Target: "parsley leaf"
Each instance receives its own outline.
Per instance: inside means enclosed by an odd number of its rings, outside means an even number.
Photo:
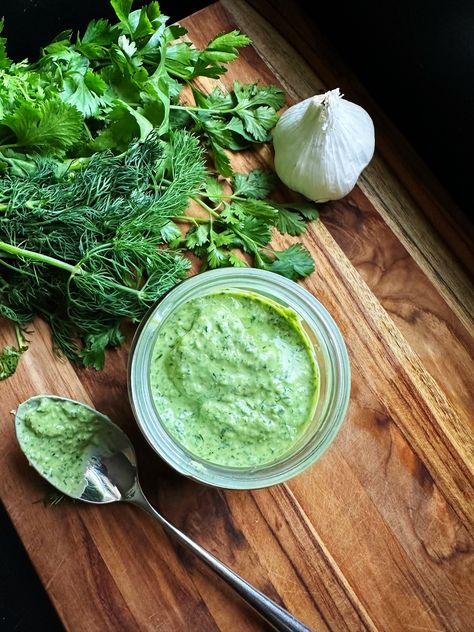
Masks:
[[[108,346],[118,346],[123,343],[124,337],[116,325],[112,327],[94,334],[90,334],[85,337],[85,343],[83,349],[78,352],[78,356],[82,361],[84,366],[88,366],[99,370],[103,368],[105,361],[105,351]]]
[[[129,17],[130,11],[134,0],[110,0],[110,3],[121,23],[130,33],[131,31]]]
[[[275,172],[266,170],[255,169],[247,173],[236,173],[232,180],[234,195],[257,199],[263,199],[269,195],[275,187],[277,180]]]
[[[310,275],[314,270],[314,262],[308,250],[301,244],[294,244],[285,250],[281,251],[272,251],[273,259],[267,255],[260,252],[261,257],[260,262],[263,268],[282,275],[290,279],[295,280]]]
[[[15,373],[19,360],[23,352],[12,346],[5,346],[0,352],[0,380],[4,380],[6,379]]]
[[[286,233],[293,236],[297,236],[301,234],[305,231],[306,227],[305,221],[298,213],[289,211],[283,208],[279,209],[276,224],[277,229],[282,233]]]
[[[8,57],[6,51],[6,38],[0,37],[0,69],[8,68],[12,62]],[[3,17],[0,21],[0,33],[2,33],[4,25],[4,21]]]
[[[196,62],[190,78],[202,76],[217,78],[226,72],[227,68],[221,64],[232,62],[238,56],[238,48],[246,46],[251,43],[250,38],[236,30],[226,33],[221,33],[210,41],[205,49],[201,51]]]
[[[170,221],[165,224],[165,225],[161,227],[160,232],[161,237],[165,243],[169,243],[181,238],[181,232],[178,226],[174,222]]]
[[[113,30],[107,19],[99,19],[97,20],[92,20],[88,25],[82,39],[82,44],[92,44],[104,46],[110,44],[114,41],[115,37]]]
[[[61,98],[67,103],[76,107],[86,118],[94,116],[98,113],[100,106],[104,105],[108,101],[102,97],[106,91],[107,85],[101,77],[90,70],[86,70],[84,74],[78,72],[68,73],[64,80]]]
[[[201,268],[256,265],[298,280],[315,267],[306,249],[299,243],[277,252],[270,245],[273,228],[297,236],[318,213],[312,204],[268,200],[277,180],[273,172],[255,169],[249,173],[234,173],[232,154],[268,141],[285,98],[279,87],[234,82],[229,92],[215,87],[208,95],[196,84],[199,77],[218,79],[251,39],[237,30],[217,35],[201,50],[182,38],[187,30],[177,24],[169,26],[156,0],[132,10],[133,0],[110,0],[119,23],[100,19],[91,21],[82,36],[65,30],[43,49],[35,62],[12,63],[7,57],[5,38],[0,38],[0,171],[0,215],[0,250],[7,253],[0,268],[0,312],[10,321],[22,323],[37,315],[49,322],[55,346],[70,358],[96,368],[103,367],[106,347],[122,343],[119,326],[122,316],[138,322],[148,306],[185,276],[191,262],[178,249],[184,247],[200,260]],[[0,351],[0,376],[14,371],[21,352],[20,344]],[[202,207],[198,216],[191,215],[196,203]],[[181,93],[195,102],[180,102]]]
[[[0,381],[4,380],[14,374],[18,365],[21,356],[28,348],[28,344],[24,334],[17,323],[15,326],[15,330],[17,341],[17,347],[11,345],[5,346],[0,352]]]
[[[64,149],[77,143],[82,131],[82,117],[76,108],[63,102],[58,98],[50,98],[35,106],[25,101],[11,114],[5,117],[2,123],[13,131],[17,139],[17,147],[29,147],[48,153],[56,149]]]
[[[192,250],[199,246],[203,246],[205,244],[209,241],[209,225],[201,225],[198,226],[191,229],[187,232],[185,241],[186,247]]]

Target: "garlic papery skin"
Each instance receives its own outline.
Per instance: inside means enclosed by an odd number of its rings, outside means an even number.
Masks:
[[[353,189],[360,174],[370,161],[374,153],[375,143],[374,125],[370,116],[363,108],[343,98],[338,88],[322,94],[311,97],[289,108],[280,118],[273,132],[273,141],[275,153],[275,169],[279,177],[286,186],[316,202],[323,202],[342,198]]]

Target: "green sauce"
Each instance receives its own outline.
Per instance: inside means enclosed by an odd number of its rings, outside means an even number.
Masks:
[[[289,450],[303,433],[313,416],[318,396],[319,374],[312,346],[295,312],[259,295],[243,291],[227,291],[190,300],[178,308],[160,329],[153,350],[150,369],[150,385],[156,408],[162,422],[169,433],[194,455],[214,464],[239,467],[252,467],[271,462]]]
[[[99,430],[101,422],[96,413],[83,406],[70,401],[55,400],[44,397],[38,399],[17,421],[17,435],[21,446],[28,459],[50,482],[61,490],[74,496],[82,493],[86,485],[83,473],[88,454],[88,448]]]

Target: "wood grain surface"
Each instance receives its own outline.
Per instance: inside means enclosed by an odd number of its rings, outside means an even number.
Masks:
[[[233,79],[281,83],[291,102],[338,85],[348,97],[364,104],[376,120],[377,152],[359,185],[347,198],[321,206],[322,220],[314,223],[303,240],[316,259],[316,271],[304,284],[329,309],[345,337],[352,365],[352,393],[347,419],[332,446],[314,466],[286,484],[251,492],[216,490],[191,482],[164,465],[148,446],[134,423],[127,399],[126,368],[129,341],[121,350],[110,352],[104,372],[80,369],[52,355],[48,327],[36,321],[31,346],[14,377],[0,384],[0,427],[1,497],[30,556],[68,631],[248,632],[265,629],[256,616],[198,562],[172,542],[151,519],[132,507],[117,505],[100,508],[67,501],[51,509],[43,506],[44,487],[16,446],[11,411],[25,398],[40,393],[62,394],[91,403],[123,427],[136,445],[144,491],[168,518],[264,592],[290,610],[314,630],[428,631],[467,632],[474,630],[473,541],[474,312],[472,284],[468,274],[474,246],[456,211],[410,148],[319,38],[315,44],[302,20],[296,51],[294,28],[278,2],[268,4],[276,29],[243,0],[224,0],[184,20],[191,39],[199,46],[221,31],[239,27],[255,40],[231,67],[222,84],[229,86]],[[270,148],[237,157],[239,170],[272,163]],[[11,342],[9,327],[0,325],[0,345]],[[275,235],[276,246],[296,240]]]

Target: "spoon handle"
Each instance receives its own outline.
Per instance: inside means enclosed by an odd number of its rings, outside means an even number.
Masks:
[[[172,536],[180,543],[193,552],[223,579],[277,632],[313,632],[309,628],[293,616],[286,610],[277,604],[242,578],[236,573],[164,518],[149,502],[140,489],[136,489],[133,497],[128,501],[138,506],[158,520],[166,532]]]

